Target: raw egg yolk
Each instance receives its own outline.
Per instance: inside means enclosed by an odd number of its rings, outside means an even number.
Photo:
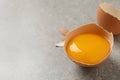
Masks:
[[[108,54],[110,50],[110,45],[108,41],[109,40],[107,40],[102,36],[92,33],[84,33],[86,34],[82,34],[78,35],[69,41],[66,49],[69,56],[72,60],[83,63],[88,64],[95,64],[99,62],[105,58],[107,55],[108,57]]]

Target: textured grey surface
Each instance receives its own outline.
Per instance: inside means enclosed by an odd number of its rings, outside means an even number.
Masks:
[[[120,0],[0,0],[0,80],[119,80],[120,78],[120,36],[115,36],[115,44],[111,55],[110,58],[101,65],[95,68],[83,68],[75,64],[71,61],[68,58],[64,52],[63,48],[56,48],[54,45],[55,43],[61,41],[59,40],[61,36],[59,32],[58,32],[61,27],[66,27],[64,28],[72,29],[78,26],[83,25],[89,23],[96,23],[96,9],[99,3],[103,2],[104,1],[109,2],[113,4],[117,7],[120,8]]]

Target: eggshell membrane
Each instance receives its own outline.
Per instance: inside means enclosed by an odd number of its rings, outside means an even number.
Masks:
[[[113,40],[114,42],[113,38],[113,34],[108,32],[109,31],[104,30],[103,28],[98,26],[95,24],[88,24],[83,26],[82,26],[72,30],[73,31],[69,31],[66,36],[65,44],[64,45],[64,49],[68,56],[71,60],[80,65],[84,67],[92,67],[96,66],[101,63],[106,59],[107,59],[110,54],[111,51],[113,46]],[[110,50],[108,54],[104,59],[99,62],[95,64],[88,64],[76,61],[77,60],[72,59],[72,57],[68,54],[70,53],[67,53],[67,49],[66,49],[69,42],[72,38],[78,35],[85,33],[92,33],[90,32],[103,36],[107,41],[108,39],[108,41],[110,45]]]
[[[116,9],[116,8],[111,5],[107,3],[103,3],[101,4],[100,4],[97,10],[97,21],[100,26],[104,28],[110,32],[111,32],[115,35],[120,34],[120,11]]]

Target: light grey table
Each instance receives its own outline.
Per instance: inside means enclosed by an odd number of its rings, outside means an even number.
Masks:
[[[115,36],[115,44],[111,55],[109,59],[101,65],[95,68],[83,68],[77,65],[70,60],[69,60],[64,51],[63,48],[57,48],[53,45],[60,41],[61,36],[59,32],[60,27],[64,27],[70,29],[89,23],[96,23],[96,9],[99,3],[103,2],[104,1],[114,4],[116,7],[120,8],[120,0],[0,0],[0,80],[120,80],[120,36]]]

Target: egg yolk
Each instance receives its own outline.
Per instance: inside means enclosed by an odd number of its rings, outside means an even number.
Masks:
[[[110,45],[108,41],[109,40],[107,40],[102,36],[92,33],[84,33],[86,34],[81,34],[75,37],[69,41],[67,46],[66,49],[68,54],[72,60],[83,63],[90,64],[95,64],[99,62],[105,58],[108,54],[110,50]]]

